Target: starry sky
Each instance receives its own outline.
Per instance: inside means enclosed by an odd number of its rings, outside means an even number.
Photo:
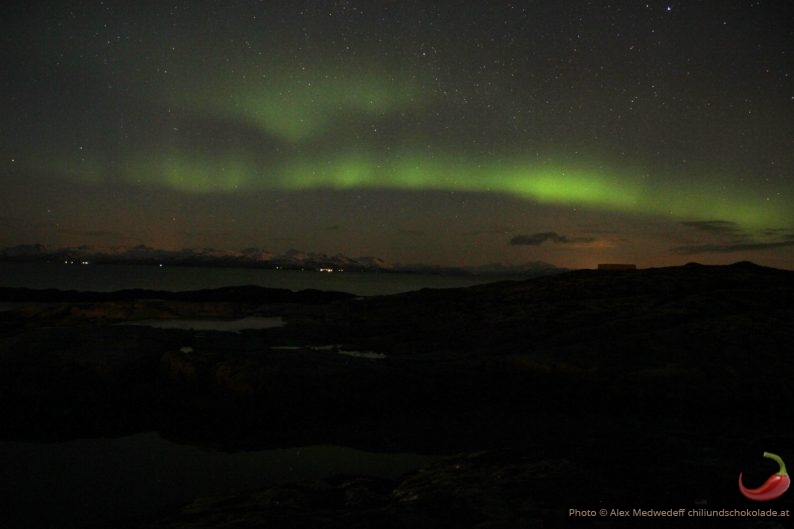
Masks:
[[[645,267],[699,262],[719,264],[748,259],[769,266],[794,269],[794,10],[787,2],[734,0],[661,2],[623,1],[432,2],[422,1],[106,1],[6,2],[2,8],[2,91],[0,159],[0,246],[39,243],[55,247],[70,246],[242,249],[252,246],[280,254],[290,248],[350,256],[373,255],[392,262],[450,265],[511,264],[540,260],[567,267],[593,267],[600,262],[630,262]]]

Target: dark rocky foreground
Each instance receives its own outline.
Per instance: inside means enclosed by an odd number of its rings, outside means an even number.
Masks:
[[[569,518],[568,509],[790,509],[794,515],[794,492],[768,503],[753,503],[740,495],[735,481],[742,470],[747,484],[758,486],[777,469],[760,455],[766,450],[780,454],[794,468],[794,273],[742,263],[720,267],[695,265],[628,272],[577,271],[545,278],[451,290],[425,290],[395,296],[360,298],[338,293],[280,291],[250,287],[183,293],[131,291],[109,294],[0,289],[0,300],[27,303],[0,315],[0,419],[4,438],[55,440],[156,430],[172,440],[230,450],[315,444],[338,444],[379,451],[410,451],[448,455],[434,464],[395,480],[336,475],[321,482],[282,485],[244,495],[201,500],[156,520],[132,521],[118,527],[384,527],[788,527],[791,521],[763,519]],[[285,327],[233,333],[113,325],[138,320],[185,318],[237,318],[251,316],[283,316]]]

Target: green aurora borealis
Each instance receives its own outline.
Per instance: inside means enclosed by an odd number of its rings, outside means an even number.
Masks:
[[[770,204],[763,198],[737,192],[732,196],[716,192],[703,185],[684,188],[680,185],[659,189],[638,185],[631,176],[619,176],[614,172],[598,168],[588,169],[565,164],[497,163],[460,157],[413,154],[386,156],[364,152],[309,159],[300,157],[266,165],[244,151],[207,157],[174,152],[139,154],[114,170],[127,182],[143,186],[160,187],[186,193],[229,193],[273,189],[296,191],[315,189],[349,190],[362,189],[394,189],[414,191],[448,191],[498,193],[537,203],[578,206],[627,213],[671,215],[680,218],[719,218],[753,228],[783,224],[789,219],[785,208]],[[59,167],[60,172],[89,183],[99,183],[113,168],[85,162],[70,166],[67,162]]]
[[[690,30],[715,13],[706,7],[666,9],[667,3],[628,8],[556,7],[550,3],[517,12],[514,4],[468,12],[409,3],[399,7],[340,1],[309,6],[198,2],[177,3],[178,9],[150,6],[129,7],[107,3],[64,4],[45,15],[20,7],[3,44],[9,70],[3,132],[7,198],[0,244],[22,244],[43,236],[49,244],[116,243],[125,238],[151,245],[185,244],[185,237],[147,238],[146,233],[187,228],[161,225],[170,203],[196,217],[186,223],[207,229],[186,242],[219,247],[230,239],[248,246],[276,247],[281,237],[320,246],[306,249],[379,254],[391,261],[418,259],[430,262],[560,260],[566,265],[592,266],[592,259],[638,259],[647,265],[678,262],[685,253],[704,261],[730,262],[755,255],[730,250],[755,245],[772,265],[791,265],[794,228],[791,59],[778,47],[790,41],[791,31],[764,11],[749,16],[738,3],[725,7],[704,38]],[[507,244],[510,235],[535,232],[588,235],[593,244],[522,247]],[[455,239],[438,254],[402,253],[408,242],[388,243],[394,232],[421,232],[426,248],[431,238]],[[77,215],[67,203],[84,203],[88,195],[128,204],[129,213]],[[221,238],[208,228],[238,215],[249,219]],[[495,231],[491,241],[477,240],[479,258],[466,248],[465,234],[482,231]],[[23,181],[46,187],[53,181],[64,203],[54,205],[45,191],[38,197]],[[306,193],[322,193],[316,212],[299,216]],[[275,199],[281,217],[242,211],[250,201],[265,211]],[[119,240],[81,240],[74,234],[105,230]],[[349,232],[324,235],[316,229],[316,218]],[[390,221],[363,230],[377,209]],[[45,37],[31,30],[42,19],[50,27]],[[472,204],[500,204],[505,208],[472,211]],[[409,212],[393,192],[412,197]],[[349,209],[358,200],[368,212]],[[735,58],[729,65],[719,49]]]

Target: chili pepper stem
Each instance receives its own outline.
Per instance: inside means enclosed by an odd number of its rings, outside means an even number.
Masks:
[[[778,474],[782,476],[788,476],[783,460],[777,455],[768,452],[764,452],[763,456],[774,460],[780,465],[780,469]]]

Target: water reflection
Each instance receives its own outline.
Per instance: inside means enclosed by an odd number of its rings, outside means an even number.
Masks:
[[[238,332],[243,330],[256,329],[263,329],[279,327],[283,326],[285,323],[282,317],[248,317],[232,320],[190,319],[154,320],[142,320],[122,323],[121,325],[129,325],[144,326],[165,329],[178,329],[204,331],[225,331]]]
[[[335,474],[349,474],[394,477],[429,463],[434,457],[415,454],[378,454],[337,446],[316,446],[237,453],[225,453],[193,446],[179,445],[165,440],[155,433],[143,433],[127,437],[111,439],[86,439],[54,444],[10,442],[0,442],[0,492],[8,506],[3,515],[7,527],[52,528],[78,527],[88,523],[98,523],[123,517],[154,514],[165,508],[183,504],[197,497],[221,495],[255,489],[283,482],[320,479]]]
[[[351,350],[343,349],[341,345],[333,345],[313,346],[271,346],[270,349],[275,350],[297,350],[307,349],[311,351],[328,351],[343,355],[357,358],[374,359],[384,359],[388,356],[384,354],[369,350],[365,350],[361,351],[357,350]]]

